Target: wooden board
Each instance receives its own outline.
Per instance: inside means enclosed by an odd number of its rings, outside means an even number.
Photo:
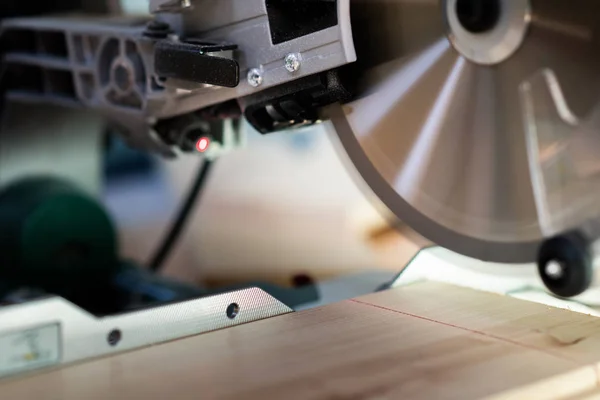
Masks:
[[[423,283],[371,295],[312,310],[278,317],[66,368],[0,383],[0,398],[5,399],[211,399],[215,398],[232,399],[342,399],[433,398],[454,399],[499,398],[587,400],[600,398],[598,367],[600,360],[600,319],[538,304],[436,283]]]

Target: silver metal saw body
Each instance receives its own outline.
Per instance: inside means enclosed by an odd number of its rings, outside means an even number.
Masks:
[[[353,0],[351,4],[352,24],[360,74],[360,94],[355,101],[331,111],[334,126],[353,164],[373,191],[397,217],[434,242],[462,254],[494,262],[521,263],[534,261],[540,244],[544,239],[575,229],[582,230],[592,238],[597,238],[600,150],[597,107],[600,94],[600,63],[598,33],[600,26],[600,3],[594,1],[528,0],[499,0],[481,1],[459,0]]]

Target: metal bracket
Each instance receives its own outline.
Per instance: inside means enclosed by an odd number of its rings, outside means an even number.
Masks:
[[[56,297],[0,308],[0,377],[18,374],[47,367],[65,364],[143,347],[272,317],[292,312],[290,308],[257,287],[203,298],[110,317],[97,318],[62,298]]]

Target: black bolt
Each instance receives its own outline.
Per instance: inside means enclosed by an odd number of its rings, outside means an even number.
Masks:
[[[121,331],[117,329],[113,329],[108,335],[107,338],[108,343],[112,346],[116,346],[120,341],[122,337]]]
[[[235,303],[233,303],[229,305],[226,310],[226,314],[228,318],[233,320],[238,314],[240,309],[239,305]]]
[[[161,21],[154,20],[149,22],[144,32],[144,36],[154,39],[163,39],[167,37],[172,31],[169,24]]]

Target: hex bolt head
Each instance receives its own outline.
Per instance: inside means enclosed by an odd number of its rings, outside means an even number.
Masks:
[[[284,61],[285,67],[290,73],[296,72],[300,69],[301,65],[300,55],[296,53],[291,53],[286,56]]]
[[[248,73],[247,78],[248,82],[252,87],[256,87],[260,86],[263,82],[263,76],[260,70],[256,68],[252,68]]]

